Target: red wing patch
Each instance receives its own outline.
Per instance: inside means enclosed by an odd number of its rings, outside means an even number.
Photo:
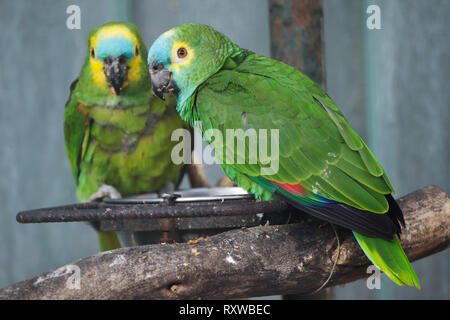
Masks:
[[[288,192],[296,195],[307,196],[305,189],[302,185],[298,184],[281,183],[266,179],[269,181],[274,184],[275,184],[283,189]]]

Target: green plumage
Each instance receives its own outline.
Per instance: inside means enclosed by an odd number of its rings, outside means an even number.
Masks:
[[[396,235],[392,241],[389,241],[378,238],[368,237],[358,233],[354,232],[355,237],[363,250],[370,260],[384,272],[387,274],[390,279],[399,285],[407,284],[409,286],[414,286],[419,289],[421,288],[419,281],[404,252]]]
[[[80,104],[75,90],[66,108],[65,123],[66,149],[72,164],[74,176],[77,182],[77,193],[80,201],[86,201],[89,196],[96,191],[101,183],[114,186],[123,196],[158,190],[167,180],[176,184],[180,177],[181,167],[173,164],[170,158],[171,151],[174,144],[170,140],[172,131],[184,125],[179,118],[175,110],[174,105],[170,106],[153,96],[149,97],[146,104],[122,104],[119,109],[99,105],[91,106],[82,103],[82,110],[79,109]]]
[[[80,201],[85,201],[97,190],[101,183],[113,186],[124,196],[159,190],[167,180],[177,184],[180,177],[181,167],[173,164],[170,157],[172,149],[175,143],[170,141],[172,131],[184,125],[175,110],[174,105],[167,104],[153,96],[148,96],[146,104],[126,105],[122,103],[120,109],[98,105],[92,106],[85,104],[79,109],[80,104],[75,89],[66,108],[65,121],[65,132],[67,152],[70,158],[75,178],[77,182],[77,193]]]
[[[276,174],[263,174],[261,169],[268,166],[260,157],[255,164],[250,161],[248,142],[245,156],[241,155],[245,163],[227,162],[227,155],[232,152],[236,154],[238,144],[247,138],[243,134],[238,135],[232,148],[227,140],[223,146],[212,144],[215,154],[227,176],[240,186],[264,200],[280,196],[317,217],[361,232],[353,232],[368,258],[395,282],[401,285],[405,283],[420,288],[419,282],[395,234],[400,232],[399,221],[403,221],[402,213],[390,194],[395,192],[386,174],[366,145],[353,129],[328,95],[314,82],[296,69],[281,62],[260,56],[237,46],[212,28],[203,25],[191,24],[177,27],[159,37],[152,46],[149,55],[149,63],[162,63],[172,74],[172,78],[178,89],[177,108],[182,118],[192,124],[196,121],[201,121],[203,134],[209,129],[217,129],[225,138],[227,129],[275,130],[279,130],[279,143],[267,139],[269,153],[279,148],[279,166]],[[176,43],[182,43],[191,55],[188,65],[178,66],[179,61],[169,60],[172,48]]]
[[[240,65],[231,70],[223,69],[204,82],[198,91],[196,108],[198,116],[205,130],[211,128],[244,129],[279,129],[280,140],[279,151],[280,155],[279,170],[276,174],[262,177],[282,183],[300,184],[311,193],[335,200],[361,209],[384,214],[388,209],[388,204],[383,194],[389,194],[393,191],[382,169],[365,144],[353,130],[332,101],[314,82],[293,68],[280,62],[243,51],[248,56]],[[245,175],[256,175],[264,166],[259,163],[253,165],[247,163],[243,165],[231,164],[224,165],[237,171],[237,179],[240,184],[246,179]],[[225,163],[226,147],[223,153]]]
[[[140,64],[134,66],[138,69],[128,71],[142,74],[139,81],[128,80],[128,84],[118,96],[111,90],[105,91],[95,83],[90,50],[79,78],[71,87],[71,93],[66,106],[64,121],[64,130],[66,151],[71,164],[76,185],[78,199],[84,203],[103,184],[114,186],[124,196],[157,191],[167,182],[171,182],[175,185],[179,182],[182,166],[173,164],[171,160],[171,151],[176,142],[171,142],[171,134],[174,129],[186,127],[176,112],[174,99],[163,101],[155,97],[151,90],[148,71],[145,61],[146,53],[145,46],[136,28],[130,24],[111,23],[92,30],[89,37],[91,39],[103,28],[110,26],[125,26],[135,35],[139,42],[140,55],[143,57]],[[99,239],[103,250],[118,247],[118,241],[114,233],[101,233]]]

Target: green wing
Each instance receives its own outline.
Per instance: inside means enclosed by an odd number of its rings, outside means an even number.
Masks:
[[[72,168],[74,178],[77,184],[80,172],[80,165],[89,142],[91,124],[89,119],[83,115],[83,111],[80,107],[80,103],[77,101],[75,92],[78,80],[77,78],[70,86],[70,95],[65,107],[64,124],[64,135],[66,152]]]
[[[293,68],[274,60],[252,54],[235,69],[223,69],[203,84],[199,91],[196,104],[199,117],[205,128],[262,129],[279,129],[279,169],[276,174],[262,177],[280,183],[301,184],[313,198],[315,194],[359,209],[379,213],[388,212],[388,203],[384,195],[390,194],[394,190],[385,173],[366,145],[354,131],[331,99],[311,80]],[[264,165],[260,162],[253,164],[231,164],[233,169],[249,176],[259,176]],[[268,139],[269,150],[273,147]],[[230,148],[226,146],[224,153]],[[226,161],[224,154],[222,160]]]

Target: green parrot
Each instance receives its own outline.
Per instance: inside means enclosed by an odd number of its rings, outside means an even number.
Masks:
[[[234,44],[227,37],[208,26],[196,24],[186,24],[174,28],[160,35],[149,50],[148,60],[153,90],[159,96],[168,91],[174,92],[177,99],[177,109],[182,118],[192,125],[197,122],[201,122],[201,134],[206,135],[214,128],[224,138],[228,130],[241,131],[235,136],[237,143],[227,141],[222,144],[209,141],[214,150],[217,159],[227,176],[238,185],[263,200],[282,198],[293,206],[318,218],[351,230],[367,257],[398,285],[406,284],[420,289],[419,281],[399,242],[400,223],[404,224],[403,213],[391,195],[395,191],[386,174],[362,139],[356,134],[333,101],[316,83],[294,68],[281,62],[261,56]],[[266,149],[277,154],[275,170],[268,170],[267,159],[259,155],[256,160],[249,155],[255,151],[245,145],[245,155],[237,153],[237,161],[233,161],[238,145],[250,137],[247,133],[252,129],[256,131],[265,130],[278,132],[278,140],[267,139]],[[260,139],[257,149],[262,148]]]
[[[171,141],[172,131],[178,128],[185,128],[186,124],[181,120],[175,109],[175,99],[165,102],[155,96],[151,90],[149,72],[146,61],[147,51],[144,43],[136,27],[130,23],[111,22],[95,28],[89,33],[87,56],[78,79],[72,82],[69,99],[66,105],[64,119],[64,132],[66,153],[69,158],[77,188],[77,198],[82,202],[98,200],[106,196],[113,198],[135,194],[152,192],[166,188],[173,188],[180,181],[183,166],[174,164],[171,160],[171,151],[175,143]],[[99,244],[102,251],[109,250],[120,247],[120,243],[115,232],[99,232]]]

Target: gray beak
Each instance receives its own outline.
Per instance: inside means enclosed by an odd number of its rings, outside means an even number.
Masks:
[[[109,84],[115,91],[116,95],[120,95],[121,90],[123,85],[127,78],[128,67],[127,62],[127,58],[123,55],[116,58],[108,57],[104,58],[104,72],[106,77]]]
[[[164,95],[162,94],[170,92],[176,93],[178,92],[178,88],[174,82],[172,78],[172,73],[166,69],[164,67],[162,64],[155,61],[150,63],[149,68],[152,88],[154,92],[160,99],[165,100]]]

